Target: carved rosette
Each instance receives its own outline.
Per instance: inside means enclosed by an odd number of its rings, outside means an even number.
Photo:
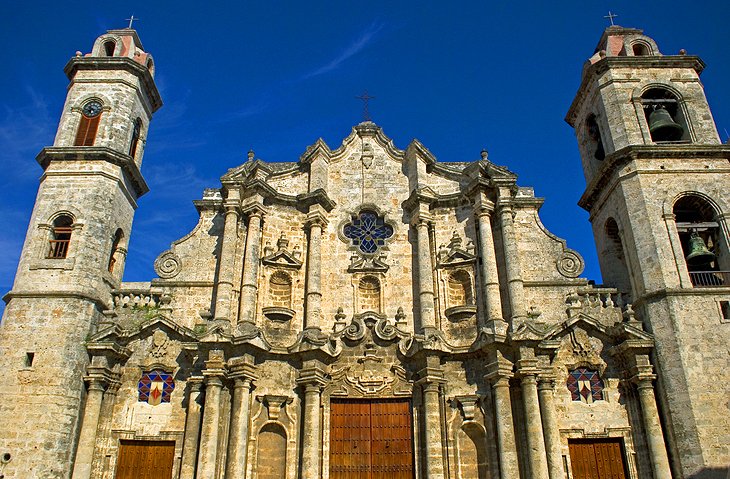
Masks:
[[[167,279],[173,278],[179,274],[182,268],[182,263],[180,257],[170,250],[167,250],[160,255],[155,261],[154,266],[155,271],[160,278]]]
[[[572,250],[565,250],[556,263],[557,268],[560,274],[568,278],[576,278],[583,272],[585,264],[583,258],[576,252]]]

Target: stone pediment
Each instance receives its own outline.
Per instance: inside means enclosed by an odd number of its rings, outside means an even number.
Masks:
[[[97,343],[112,342],[125,345],[137,340],[153,334],[158,330],[165,330],[169,336],[180,342],[198,342],[198,338],[194,331],[187,328],[176,323],[172,320],[162,315],[157,316],[142,323],[138,327],[131,329],[126,329],[117,324],[111,326],[98,332],[89,339],[88,344]]]
[[[438,254],[438,267],[453,267],[472,263],[476,261],[475,247],[472,241],[469,241],[464,248],[462,239],[455,230],[448,245],[441,245]]]
[[[547,349],[554,349],[558,347],[563,336],[568,335],[577,329],[582,329],[592,336],[599,335],[610,338],[614,344],[624,341],[637,341],[650,347],[653,347],[653,336],[637,327],[638,323],[634,321],[617,323],[608,327],[596,319],[584,313],[580,313],[566,321],[553,326],[546,330],[539,345],[540,348]]]
[[[277,242],[277,248],[276,252],[268,243],[264,248],[264,256],[261,260],[263,264],[267,266],[297,269],[301,268],[302,264],[301,258],[301,252],[296,248],[290,252],[288,248],[289,244],[289,240],[285,236],[283,232]]]

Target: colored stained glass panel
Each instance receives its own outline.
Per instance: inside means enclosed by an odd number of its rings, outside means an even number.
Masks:
[[[174,379],[172,374],[161,371],[152,371],[144,374],[138,383],[138,401],[156,405],[162,403],[170,403],[171,394],[175,387]]]
[[[345,225],[343,230],[344,236],[351,240],[353,246],[358,247],[360,251],[366,254],[373,254],[381,247],[385,245],[386,240],[392,236],[394,231],[390,225],[386,224],[384,218],[371,211],[363,211],[357,216],[352,218],[351,222]]]
[[[571,394],[572,400],[587,403],[591,403],[598,400],[603,400],[603,381],[601,380],[597,371],[584,368],[578,368],[570,372],[567,382],[567,386]]]

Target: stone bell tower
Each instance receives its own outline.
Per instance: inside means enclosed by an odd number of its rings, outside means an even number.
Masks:
[[[655,365],[661,422],[674,478],[725,478],[730,464],[730,414],[727,394],[730,375],[727,346],[730,342],[730,266],[728,219],[730,215],[730,146],[721,144],[699,77],[705,65],[700,58],[682,51],[674,55],[663,55],[655,42],[640,30],[613,26],[605,30],[593,55],[585,64],[580,88],[565,120],[576,130],[587,186],[579,204],[590,213],[604,282],[628,294],[645,328],[656,337]]]
[[[114,390],[117,373],[101,364],[90,365],[85,339],[94,332],[102,311],[110,308],[110,292],[121,280],[132,222],[138,198],[149,190],[139,170],[151,116],[162,104],[154,79],[154,64],[151,55],[145,52],[134,29],[109,30],[97,39],[90,54],[77,53],[64,67],[70,83],[54,144],[41,150],[36,159],[44,170],[12,290],[5,297],[7,305],[0,329],[0,455],[4,461],[3,475],[7,478],[68,478],[87,477],[91,461],[78,434],[82,424],[82,405]]]

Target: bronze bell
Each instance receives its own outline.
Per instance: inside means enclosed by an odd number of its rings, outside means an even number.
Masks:
[[[681,139],[684,133],[684,128],[673,120],[670,114],[663,106],[659,105],[656,109],[653,110],[649,116],[649,130],[653,141],[676,141]]]
[[[690,253],[686,257],[687,265],[696,266],[705,265],[715,260],[716,256],[707,247],[703,239],[696,231],[692,231],[689,240]]]

